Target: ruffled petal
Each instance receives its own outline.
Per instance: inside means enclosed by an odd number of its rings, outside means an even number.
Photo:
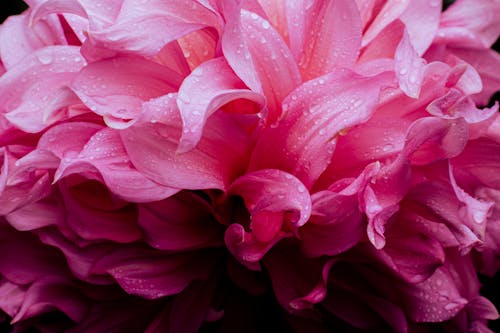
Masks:
[[[217,58],[206,62],[201,65],[189,76],[184,80],[179,90],[177,101],[183,123],[183,133],[181,137],[178,152],[180,153],[188,151],[195,147],[201,138],[203,129],[207,119],[212,114],[226,104],[239,99],[244,99],[254,103],[256,105],[248,111],[258,113],[265,105],[265,101],[262,95],[253,92],[245,88],[243,83],[234,73],[227,63],[224,58]],[[247,111],[246,110],[236,110],[238,113]]]

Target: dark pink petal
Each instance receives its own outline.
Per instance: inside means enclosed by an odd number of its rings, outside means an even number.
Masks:
[[[445,268],[438,268],[434,274],[428,279],[418,284],[408,284],[403,286],[402,291],[403,304],[410,319],[417,322],[441,322],[452,318],[467,304],[467,300],[462,297],[457,289],[456,282],[457,278],[452,275],[449,270]]]
[[[19,285],[13,283],[9,281],[4,278],[0,279],[0,309],[11,317],[14,317],[18,312],[23,300],[25,294],[25,290]]]
[[[301,180],[307,187],[311,187],[328,165],[333,154],[336,140],[340,132],[349,128],[367,121],[372,114],[378,101],[380,90],[392,81],[390,72],[370,77],[362,76],[348,70],[341,69],[309,82],[302,85],[290,94],[284,102],[283,107],[286,112],[285,117],[276,128],[267,128],[261,135],[252,155],[249,170],[269,168],[275,168],[287,171]]]
[[[487,0],[479,2],[472,0],[457,0],[443,14],[441,20],[439,30],[435,42],[438,43],[444,43],[460,47],[468,47],[484,49],[489,48],[496,41],[500,34],[500,27],[497,18],[500,13],[500,3],[494,0]]]
[[[223,241],[223,229],[214,219],[211,215],[209,208],[208,203],[198,196],[189,192],[180,192],[180,193],[165,200],[143,204],[138,207],[138,223],[145,235],[145,240],[152,246],[158,249],[165,250],[183,250],[220,245]]]
[[[302,241],[302,249],[305,255],[314,257],[324,255],[335,255],[345,251],[354,246],[362,237],[364,233],[364,227],[362,220],[361,212],[358,207],[358,201],[356,196],[352,195],[343,195],[327,191],[315,193],[312,197],[312,204],[313,206],[310,221],[300,229],[300,234]]]
[[[64,221],[65,216],[64,212],[64,208],[60,201],[60,198],[56,196],[51,196],[17,209],[4,217],[9,223],[12,226],[18,230],[23,231],[33,230],[45,227],[51,225],[56,225]]]
[[[442,0],[431,0],[427,1],[415,0],[410,0],[409,4],[401,18],[405,25],[409,35],[411,43],[419,56],[423,55],[425,51],[429,48],[438,30],[441,16]]]
[[[418,98],[420,93],[421,88],[424,77],[425,67],[425,61],[421,58],[419,56],[415,50],[410,40],[408,33],[405,31],[395,53],[395,66],[396,76],[398,79],[401,90],[403,90],[407,96],[414,98]]]
[[[299,70],[288,47],[278,33],[270,23],[255,13],[244,10],[240,10],[239,6],[232,4],[228,10],[227,21],[222,37],[222,47],[225,58],[233,70],[250,89],[265,96],[269,110],[269,123],[274,123],[278,118],[281,112],[280,105],[283,100],[301,81]]]
[[[86,106],[98,114],[104,116],[105,121],[112,127],[123,127],[140,113],[142,104],[147,101],[178,89],[182,79],[180,75],[166,67],[144,59],[127,56],[121,56],[92,63],[81,70],[70,86]]]
[[[57,98],[60,93],[60,88],[70,84],[76,74],[84,64],[78,47],[68,46],[51,46],[36,51],[25,58],[0,78],[0,113],[6,113],[5,117],[13,124],[24,131],[34,133],[43,130],[47,125],[43,119],[43,115],[52,105],[52,100]]]
[[[224,189],[235,176],[241,172],[246,163],[249,139],[237,124],[229,116],[222,113],[215,113],[206,124],[203,137],[195,149],[183,154],[177,154],[178,139],[181,133],[181,120],[176,104],[175,95],[167,95],[151,101],[144,106],[144,119],[148,119],[120,132],[123,143],[131,161],[137,170],[153,181],[172,188],[197,189],[217,188]]]
[[[66,219],[66,222],[77,235],[87,240],[97,240],[108,239],[117,242],[131,242],[140,239],[142,235],[136,221],[136,210],[134,206],[115,197],[110,193],[105,186],[95,181],[80,180],[72,177],[68,177],[59,182],[59,187],[62,193],[64,205],[68,211]]]
[[[0,274],[12,282],[19,284],[30,284],[44,277],[55,276],[60,276],[62,277],[69,276],[64,259],[57,250],[43,245],[34,234],[19,232],[9,227],[5,222],[0,225]]]
[[[160,253],[149,249],[136,247],[126,248],[117,249],[109,253],[95,264],[91,270],[95,273],[109,273],[127,293],[149,299],[154,299],[179,293],[183,290],[193,281],[199,279],[206,279],[214,262],[214,253],[207,251],[200,253],[172,254]]]
[[[298,62],[304,80],[312,79],[330,72],[335,68],[352,67],[358,56],[361,43],[361,19],[355,0],[333,0],[331,1],[296,1],[287,3],[287,9],[288,29],[291,48]]]
[[[405,27],[403,23],[399,20],[395,20],[384,28],[363,50],[358,62],[363,63],[369,60],[384,58],[388,58],[393,59],[396,49],[402,40],[403,35],[405,31]]]
[[[282,243],[270,252],[264,259],[264,264],[269,272],[274,291],[278,300],[283,307],[289,311],[294,311],[312,308],[314,304],[320,303],[326,297],[326,283],[328,279],[328,275],[331,267],[334,263],[333,259],[307,259],[301,256],[300,252],[297,247],[292,244],[288,244]]]
[[[88,308],[88,302],[79,291],[76,286],[72,286],[69,282],[58,278],[46,278],[34,282],[26,291],[25,296],[17,314],[12,318],[12,323],[14,323],[31,318],[44,313],[59,310],[64,313],[75,322],[82,320],[86,313]]]
[[[195,147],[202,135],[203,128],[208,117],[227,103],[240,99],[244,99],[256,103],[253,112],[259,112],[265,105],[265,101],[262,95],[260,95],[245,88],[243,83],[234,73],[227,63],[224,58],[217,58],[206,62],[196,68],[183,82],[179,90],[177,101],[183,123],[183,133],[181,137],[178,152],[180,153],[188,151]],[[237,113],[245,111],[235,110]]]

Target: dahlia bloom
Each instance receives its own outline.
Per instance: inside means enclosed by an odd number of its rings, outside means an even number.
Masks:
[[[29,10],[6,20],[0,27],[0,316],[16,333],[31,329],[43,332],[256,332],[491,332],[487,322],[500,317],[494,305],[480,293],[479,274],[492,276],[500,270],[500,119],[498,103],[489,100],[500,87],[500,55],[490,48],[500,35],[500,2],[496,0],[457,0],[443,12],[440,0],[28,0]]]

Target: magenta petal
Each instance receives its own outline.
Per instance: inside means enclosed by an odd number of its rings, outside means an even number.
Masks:
[[[330,1],[296,1],[287,4],[287,10],[288,28],[291,48],[299,64],[304,80],[312,79],[325,74],[336,68],[349,68],[354,64],[359,53],[361,42],[361,22],[358,9],[354,0],[334,0]]]
[[[48,312],[58,309],[64,313],[70,318],[76,322],[82,320],[86,313],[88,305],[87,301],[77,288],[71,285],[66,281],[56,278],[46,278],[33,283],[27,290],[20,309],[12,320],[12,323],[14,323]]]
[[[3,278],[0,281],[0,309],[11,317],[14,317],[18,312],[23,300],[25,294],[25,290],[19,285],[13,283]]]
[[[239,99],[245,99],[251,101],[257,105],[255,112],[259,112],[264,107],[265,103],[263,96],[249,90],[244,89],[244,85],[228,65],[224,58],[217,58],[206,62],[196,68],[195,71],[184,80],[179,90],[177,103],[181,114],[184,129],[181,137],[178,152],[180,153],[188,151],[196,146],[200,139],[202,134],[203,128],[208,117],[224,105],[232,101]]]

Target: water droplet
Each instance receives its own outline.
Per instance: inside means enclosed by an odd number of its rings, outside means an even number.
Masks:
[[[439,0],[431,0],[429,4],[431,8],[432,7],[438,7],[439,5]]]
[[[399,73],[401,74],[399,75],[406,75],[408,71],[407,68],[404,68],[400,69]]]
[[[270,23],[267,21],[263,21],[262,24],[263,29],[269,29],[270,27]]]
[[[483,222],[484,218],[484,214],[483,213],[479,211],[475,211],[473,214],[473,220],[477,223],[479,224]]]
[[[41,63],[46,65],[51,63],[53,60],[52,55],[48,54],[39,54],[38,57],[38,59]]]
[[[258,19],[258,15],[256,13],[252,13],[250,14],[252,19],[257,20]]]

